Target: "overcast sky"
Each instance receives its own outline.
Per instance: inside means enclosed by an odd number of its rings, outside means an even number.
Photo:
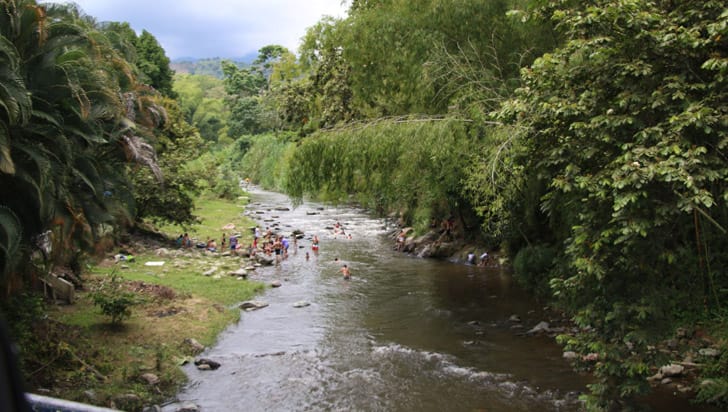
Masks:
[[[79,5],[84,12],[100,21],[113,21],[128,22],[137,33],[146,30],[154,35],[171,59],[183,57],[223,57],[228,58],[241,57],[269,44],[279,44],[296,53],[306,29],[320,20],[322,16],[345,17],[349,2],[342,6],[342,0],[71,0]],[[46,0],[50,2],[71,2],[64,0]]]

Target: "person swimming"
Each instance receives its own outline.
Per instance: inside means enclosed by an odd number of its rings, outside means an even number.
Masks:
[[[350,271],[350,270],[346,264],[344,264],[340,270],[340,271],[343,275],[345,280],[349,280],[351,276]]]

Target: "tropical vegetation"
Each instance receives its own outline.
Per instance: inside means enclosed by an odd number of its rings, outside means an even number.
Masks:
[[[31,0],[2,0],[0,60],[0,268],[7,303],[27,289],[52,263],[65,265],[143,222],[189,224],[194,221],[192,199],[205,191],[234,199],[238,181],[244,178],[290,195],[297,202],[309,196],[332,202],[357,202],[383,215],[396,214],[422,234],[433,220],[454,215],[468,235],[512,258],[516,279],[573,319],[577,332],[559,337],[565,348],[580,355],[574,366],[595,375],[585,401],[592,410],[623,410],[650,390],[647,378],[670,360],[657,347],[676,334],[705,337],[723,356],[700,359],[704,384],[696,388],[698,400],[728,406],[728,336],[725,332],[728,292],[727,211],[728,79],[728,11],[720,1],[600,0],[586,3],[569,0],[429,0],[416,3],[403,0],[353,0],[346,19],[324,18],[306,31],[297,54],[279,45],[264,46],[249,66],[223,60],[217,78],[199,74],[172,74],[163,51],[150,33],[135,34],[126,23],[98,24],[72,6],[41,5]]]

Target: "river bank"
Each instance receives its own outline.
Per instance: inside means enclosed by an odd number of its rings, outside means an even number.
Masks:
[[[196,355],[214,343],[222,331],[239,320],[240,312],[234,304],[255,297],[265,286],[261,283],[229,275],[249,263],[247,259],[210,254],[196,248],[179,249],[175,241],[179,229],[174,228],[166,233],[144,230],[124,236],[117,247],[107,252],[98,260],[88,259],[89,270],[79,278],[73,301],[46,305],[44,316],[27,323],[34,325],[28,338],[19,341],[25,378],[30,392],[79,402],[137,412],[150,405],[159,405],[172,398],[188,379],[179,365],[194,360]],[[246,230],[252,223],[240,213],[247,203],[246,197],[232,201],[200,199],[196,207],[202,221],[186,229],[195,237],[214,236],[227,226]],[[131,301],[127,302],[130,316],[116,325],[94,305],[94,294],[111,284],[115,284],[112,296],[131,295]],[[27,305],[42,305],[42,301],[28,300]],[[63,268],[56,268],[58,276],[65,276]],[[115,275],[119,281],[110,282]]]

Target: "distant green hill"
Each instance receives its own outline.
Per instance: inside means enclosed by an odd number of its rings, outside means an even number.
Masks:
[[[257,57],[257,52],[254,52],[240,58],[206,58],[202,59],[192,58],[180,58],[172,60],[170,67],[177,73],[181,73],[207,75],[222,79],[223,75],[221,65],[222,60],[229,60],[241,67],[251,64]]]

